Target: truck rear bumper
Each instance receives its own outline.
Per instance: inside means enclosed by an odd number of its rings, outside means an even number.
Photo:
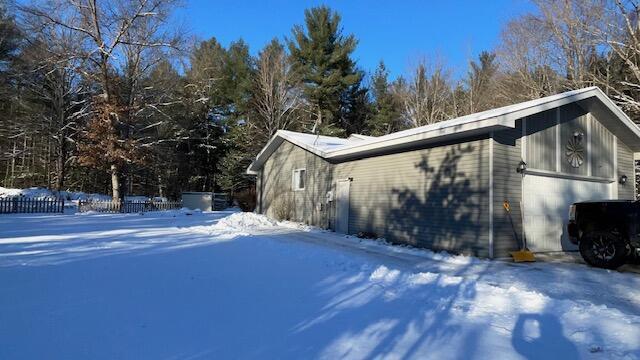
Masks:
[[[568,225],[567,226],[568,237],[571,242],[572,243],[577,245],[578,243],[579,232],[578,227],[575,221],[570,221]]]

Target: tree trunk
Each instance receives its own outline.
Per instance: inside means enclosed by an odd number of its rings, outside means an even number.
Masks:
[[[66,174],[65,170],[66,150],[66,142],[63,134],[59,134],[58,139],[58,151],[56,161],[56,183],[55,187],[57,191],[61,191],[64,185],[64,179]]]
[[[9,187],[13,187],[14,185],[15,174],[16,160],[16,152],[17,150],[16,143],[14,140],[13,144],[13,148],[11,164],[11,175]]]
[[[112,200],[115,201],[120,201],[121,199],[120,186],[120,175],[118,167],[115,165],[111,165],[111,172],[112,194]]]

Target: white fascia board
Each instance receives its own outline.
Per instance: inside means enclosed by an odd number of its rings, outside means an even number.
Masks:
[[[246,170],[246,174],[251,175],[258,175],[258,173],[254,168],[255,161],[252,161],[251,163]]]
[[[630,144],[633,151],[640,151],[640,127],[636,124],[605,94],[597,87],[595,93],[598,99],[613,112],[620,121],[629,128],[632,134],[634,134],[638,141],[637,142],[638,145],[634,146],[636,144]]]
[[[250,175],[257,175],[257,171],[261,168],[264,162],[282,142],[282,138],[278,130],[258,154],[253,162],[248,166],[246,173]]]

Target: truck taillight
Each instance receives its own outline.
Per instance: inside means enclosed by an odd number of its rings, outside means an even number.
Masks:
[[[571,205],[569,209],[569,221],[575,221],[575,205]]]

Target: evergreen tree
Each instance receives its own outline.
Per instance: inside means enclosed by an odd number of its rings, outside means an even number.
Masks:
[[[190,57],[190,67],[185,75],[188,82],[186,95],[189,96],[193,106],[189,109],[194,112],[191,117],[221,116],[227,112],[227,107],[228,102],[224,94],[224,85],[221,85],[224,79],[225,66],[226,60],[226,51],[217,41],[214,37],[210,39],[202,42],[192,50]]]
[[[231,43],[227,51],[226,56],[223,79],[220,85],[226,101],[228,105],[226,115],[232,117],[234,121],[246,117],[251,96],[253,75],[254,71],[254,61],[250,55],[248,45],[242,39]]]
[[[187,83],[184,101],[187,112],[183,121],[184,137],[177,147],[180,163],[179,172],[189,174],[185,188],[201,191],[214,191],[217,164],[225,152],[222,138],[226,131],[225,125],[227,117],[233,109],[230,92],[233,87],[228,81],[226,65],[227,61],[227,52],[218,42],[213,38],[202,42],[193,50],[190,58],[191,66],[186,73]]]
[[[252,186],[255,182],[255,177],[247,174],[246,171],[253,159],[255,154],[260,150],[256,143],[250,127],[244,122],[233,127],[229,132],[227,138],[229,144],[228,149],[225,155],[217,165],[217,169],[219,173],[218,183],[221,188],[233,194],[240,190],[246,189]]]
[[[13,15],[8,12],[7,5],[7,0],[0,0],[0,77],[3,87],[7,85],[9,71],[13,62],[16,60],[22,39],[22,34],[15,21]],[[1,99],[6,100],[4,96]],[[4,91],[1,95],[5,95]]]
[[[364,132],[366,128],[372,113],[372,105],[368,89],[360,86],[354,86],[349,88],[343,93],[342,106],[341,112],[342,112],[342,127],[348,134]]]
[[[184,79],[169,61],[164,60],[156,65],[144,82],[144,96],[148,98],[145,102],[155,104],[144,113],[147,125],[144,135],[154,140],[150,145],[150,160],[146,166],[140,168],[131,174],[133,183],[133,193],[139,194],[151,191],[159,196],[175,198],[179,198],[181,191],[189,188],[183,188],[182,184],[188,184],[188,172],[182,172],[178,171],[181,161],[189,161],[178,158],[177,145],[181,143],[186,135],[183,127],[185,110],[183,99]]]
[[[331,134],[338,134],[347,129],[345,111],[351,107],[344,103],[355,103],[352,96],[358,96],[357,90],[362,79],[362,73],[356,69],[355,63],[350,56],[358,43],[353,35],[343,35],[340,25],[341,16],[325,6],[305,10],[305,21],[306,29],[298,25],[294,26],[292,31],[293,39],[288,43],[294,69],[304,86],[304,95],[310,106],[320,133]]]
[[[232,43],[226,51],[216,40],[212,38],[202,43],[195,49],[191,58],[192,67],[186,75],[189,81],[187,99],[187,103],[192,104],[193,112],[188,116],[191,123],[187,125],[189,135],[180,148],[184,152],[190,155],[187,163],[196,162],[187,171],[193,174],[189,182],[194,189],[212,190],[221,189],[219,169],[222,162],[226,163],[225,168],[236,169],[229,165],[231,158],[225,160],[231,150],[241,148],[239,144],[234,143],[239,139],[230,135],[242,131],[236,127],[244,127],[249,114],[254,68],[248,46],[241,40]],[[237,172],[228,176],[238,176]]]
[[[391,133],[402,129],[402,124],[400,120],[400,115],[398,109],[398,102],[395,98],[388,80],[388,71],[383,61],[381,61],[373,75],[370,86],[372,95],[374,100],[372,114],[367,123],[367,129],[369,134],[373,136],[379,136]]]
[[[0,147],[3,139],[2,138],[10,135],[4,132],[7,131],[8,122],[12,120],[10,115],[11,103],[15,100],[14,96],[15,92],[11,83],[10,74],[22,39],[22,35],[16,24],[12,15],[7,12],[7,0],[0,0],[0,100],[0,122],[3,126],[0,129]]]
[[[479,54],[478,61],[471,61],[469,70],[466,81],[468,94],[467,99],[468,114],[490,109],[496,106],[495,97],[495,80],[498,70],[498,65],[496,62],[496,54],[484,51]]]

